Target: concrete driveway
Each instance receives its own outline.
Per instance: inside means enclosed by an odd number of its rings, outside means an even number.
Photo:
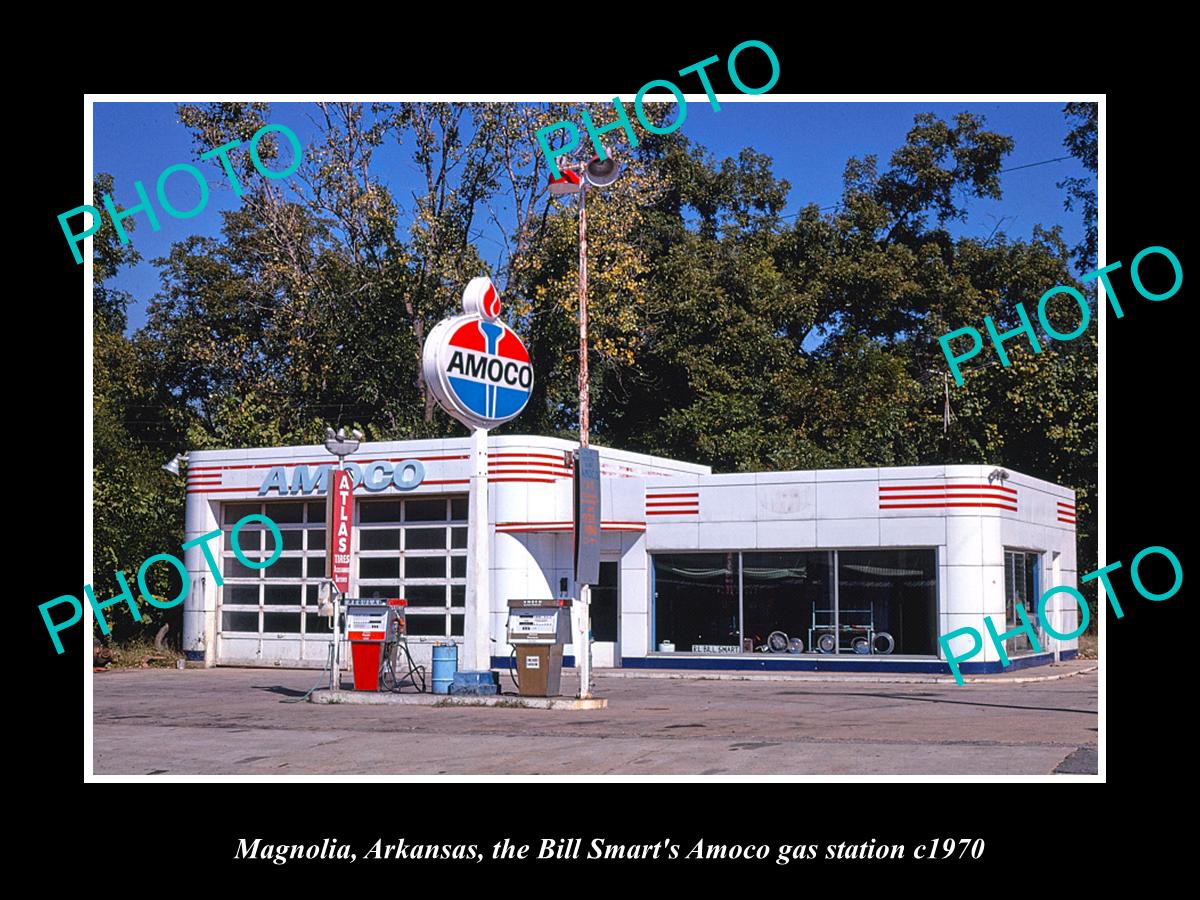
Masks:
[[[908,684],[796,680],[741,681],[645,678],[598,674],[596,694],[609,699],[607,710],[563,711],[485,707],[373,706],[290,703],[322,679],[314,670],[214,669],[111,671],[94,675],[94,774],[197,774],[284,775],[307,774],[565,774],[650,775],[667,773],[716,776],[834,774],[1022,775],[1096,772],[1097,674],[1093,673],[1030,683],[1002,677],[984,684]],[[574,693],[574,679],[564,672],[564,693]],[[1077,662],[1056,668],[1063,675],[1082,668]],[[1026,670],[1016,674],[1030,678],[1042,673]]]

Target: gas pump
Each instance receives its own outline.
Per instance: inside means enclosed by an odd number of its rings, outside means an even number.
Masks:
[[[570,600],[563,598],[541,599],[509,599],[508,606],[507,638],[516,651],[518,687],[520,695],[549,697],[560,696],[563,646],[570,641]]]
[[[355,691],[398,690],[403,680],[396,672],[399,654],[402,650],[408,666],[406,677],[420,693],[425,690],[424,668],[415,664],[407,647],[406,632],[406,600],[399,598],[344,598],[346,639],[351,643]]]

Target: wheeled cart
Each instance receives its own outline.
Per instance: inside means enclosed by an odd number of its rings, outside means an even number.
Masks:
[[[811,625],[808,631],[808,646],[811,651],[823,653],[850,652],[861,654],[890,654],[894,648],[894,640],[888,632],[876,631],[873,607],[866,609],[841,609],[836,622],[833,609],[818,609],[814,600]]]

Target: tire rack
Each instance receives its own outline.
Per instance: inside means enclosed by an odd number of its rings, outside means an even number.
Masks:
[[[833,634],[837,642],[834,652],[846,649],[858,655],[875,655],[875,638],[876,634],[873,605],[870,609],[845,609],[839,611],[839,619],[843,616],[860,614],[869,617],[869,623],[864,625],[840,624],[839,633],[835,633],[834,609],[818,610],[815,599],[812,603],[812,624],[808,630],[808,652],[831,652],[819,649],[813,635]],[[868,654],[859,654],[853,650],[853,640],[864,632],[868,643]],[[851,635],[849,645],[843,645],[841,638],[847,634]],[[828,616],[828,624],[820,624],[819,619],[822,614]]]

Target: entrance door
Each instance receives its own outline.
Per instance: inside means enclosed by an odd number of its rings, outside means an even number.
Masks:
[[[591,592],[592,662],[594,667],[612,667],[617,665],[618,655],[619,587],[619,563],[615,561],[601,561],[600,566],[600,583],[593,586]]]

